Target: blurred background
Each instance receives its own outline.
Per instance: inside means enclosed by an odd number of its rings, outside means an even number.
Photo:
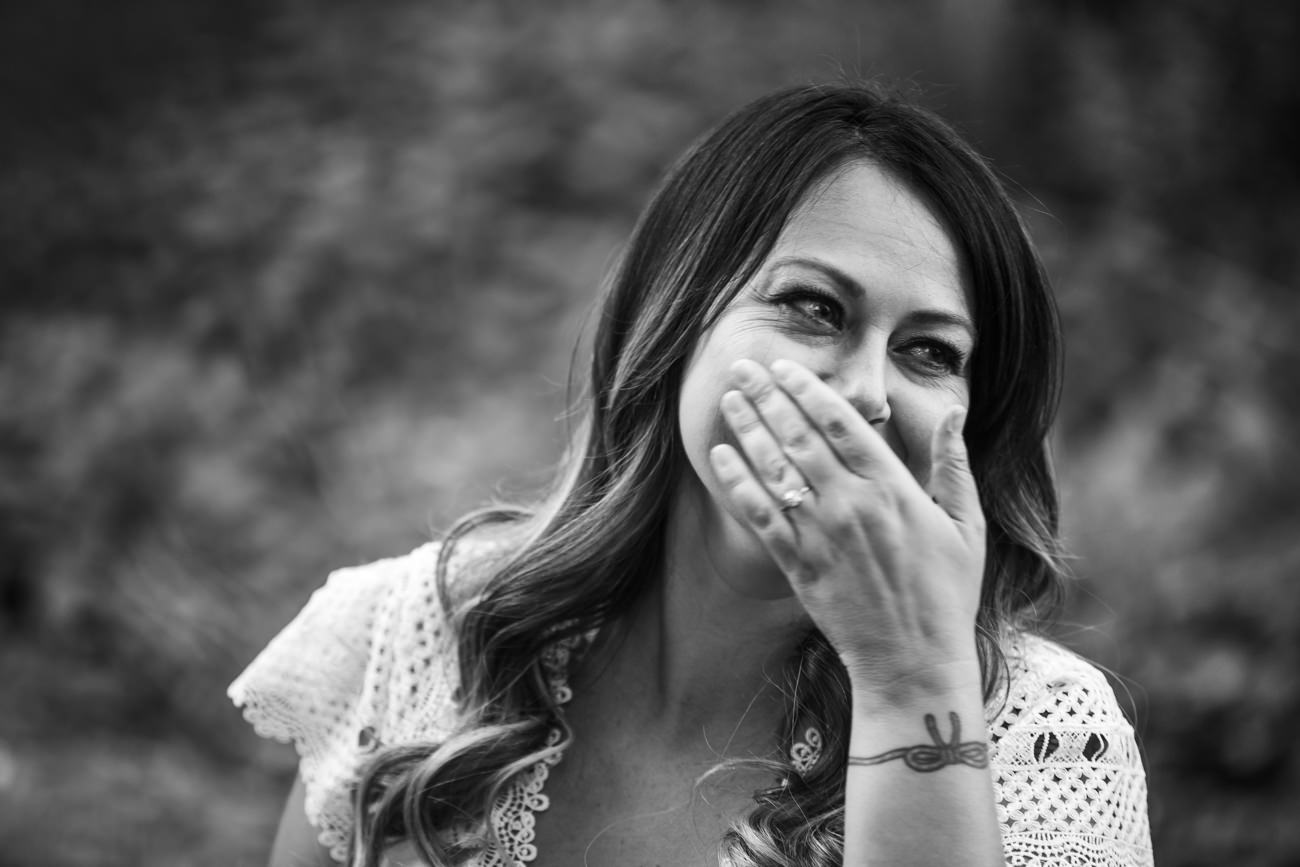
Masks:
[[[661,172],[692,138],[745,100],[780,85],[866,75],[901,84],[957,123],[999,166],[1031,221],[1057,283],[1070,352],[1057,454],[1078,578],[1060,638],[1113,670],[1146,752],[1158,864],[1300,865],[1300,491],[1300,329],[1295,61],[1300,5],[1287,3],[958,0],[456,3],[427,0],[32,0],[0,4],[0,865],[261,865],[294,770],[292,750],[257,740],[224,698],[225,686],[333,568],[411,549],[485,497],[532,489],[558,455],[568,362],[598,284]]]

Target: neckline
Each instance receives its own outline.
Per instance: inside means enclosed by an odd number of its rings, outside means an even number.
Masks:
[[[564,749],[557,749],[517,776],[498,798],[491,811],[490,821],[497,843],[484,851],[478,863],[482,867],[521,867],[536,860],[539,852],[535,842],[537,814],[550,808],[550,800],[543,790],[551,770],[563,759]],[[561,709],[573,699],[573,693],[569,683],[569,670],[573,658],[591,645],[597,632],[593,631],[560,639],[547,646],[541,655],[540,661],[552,699]],[[808,725],[802,739],[793,743],[788,754],[793,772],[804,774],[821,759],[823,739],[819,729]],[[552,724],[547,731],[546,746],[555,747],[563,740],[563,733],[559,726]]]

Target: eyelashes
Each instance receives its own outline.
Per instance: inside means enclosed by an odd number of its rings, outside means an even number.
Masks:
[[[808,286],[797,285],[777,292],[772,296],[771,301],[789,315],[807,325],[830,331],[837,332],[844,328],[848,318],[844,306],[836,296],[823,290]]]
[[[836,294],[812,285],[796,284],[773,292],[767,300],[780,311],[782,317],[793,326],[807,334],[819,337],[834,337],[842,334],[852,325],[850,311]],[[911,337],[894,346],[890,351],[904,357],[912,368],[924,376],[965,376],[970,352],[952,342],[931,334],[923,334]]]
[[[963,375],[966,370],[967,354],[952,344],[938,338],[926,337],[905,343],[902,349],[920,365],[939,374]]]

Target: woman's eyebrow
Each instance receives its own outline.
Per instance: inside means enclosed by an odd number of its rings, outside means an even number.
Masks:
[[[966,331],[973,343],[975,339],[976,332],[972,321],[965,315],[944,309],[936,309],[926,308],[909,313],[904,319],[912,325],[931,326],[951,326]]]
[[[867,291],[861,284],[849,275],[835,266],[820,259],[797,256],[788,256],[772,261],[772,270],[790,266],[810,268],[820,272],[837,284],[838,288],[860,299],[867,297]],[[973,323],[969,317],[959,312],[942,308],[926,308],[910,312],[905,318],[909,323],[916,325],[935,325],[956,327],[966,331],[973,342],[977,333]]]

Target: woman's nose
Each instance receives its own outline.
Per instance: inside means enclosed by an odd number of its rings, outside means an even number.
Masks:
[[[850,365],[846,364],[826,378],[827,382],[847,400],[863,418],[873,425],[883,424],[889,420],[891,411],[886,380],[887,366],[881,361],[865,362],[858,360]]]

